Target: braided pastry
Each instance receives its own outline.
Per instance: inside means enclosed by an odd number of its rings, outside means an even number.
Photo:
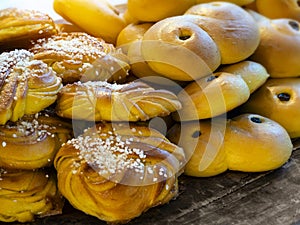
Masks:
[[[43,217],[52,215],[61,214],[63,205],[63,200],[61,195],[58,191],[56,184],[56,181],[54,173],[41,170],[6,171],[2,169],[0,172],[0,221],[7,222],[12,222],[16,221],[21,222],[32,222],[37,217]]]
[[[13,122],[9,122],[4,125],[0,126],[0,167],[10,169],[34,169],[49,166],[52,164],[54,156],[63,143],[72,138],[72,129],[70,123],[61,121],[59,118],[51,116],[48,114],[37,114],[33,116],[26,116],[14,123]]]
[[[71,140],[60,149],[56,156],[54,163],[58,173],[58,187],[61,192],[74,207],[107,222],[126,222],[139,215],[151,207],[166,203],[176,196],[178,191],[177,178],[181,172],[185,159],[182,149],[168,141],[162,134],[155,130],[147,127],[135,124],[107,123],[108,124],[100,123],[95,126],[87,130],[79,137]]]
[[[14,51],[2,53],[0,56],[0,124],[5,124],[8,120],[15,121],[22,117],[25,114],[34,114],[49,106],[56,101],[58,91],[59,91],[62,86],[61,81],[47,65],[41,61],[33,60],[33,55],[26,50],[14,50]]]
[[[165,116],[181,108],[181,104],[175,94],[166,90],[156,90],[153,88],[142,82],[134,82],[123,84],[111,84],[99,81],[99,82],[74,83],[64,86],[59,93],[57,101],[57,114],[62,117],[76,119],[80,119],[94,121],[106,120],[109,121],[135,121],[142,120],[144,121],[157,116]]]
[[[14,8],[8,8],[0,10],[0,50],[13,50],[19,48],[26,48],[30,47],[32,41],[36,40],[40,38],[48,37],[52,35],[57,33],[54,22],[49,16],[40,12],[32,10],[25,10]]]
[[[51,66],[58,76],[62,78],[63,83],[70,83],[81,80],[81,81],[98,80],[111,82],[112,81],[121,81],[128,75],[129,65],[127,62],[127,57],[122,53],[120,49],[118,50],[111,44],[106,43],[102,40],[91,36],[85,33],[77,32],[73,32],[69,33],[61,33],[50,38],[38,40],[31,50],[35,54],[34,58],[37,59],[42,60],[50,66]]]

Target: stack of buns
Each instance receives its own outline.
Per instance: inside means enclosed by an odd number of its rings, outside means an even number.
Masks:
[[[277,169],[288,161],[293,151],[292,139],[300,136],[299,122],[290,119],[298,118],[299,82],[299,23],[291,18],[269,18],[262,14],[266,0],[232,0],[228,1],[186,0],[179,4],[169,1],[128,0],[126,7],[121,10],[104,0],[54,0],[54,10],[67,21],[63,23],[53,21],[49,16],[39,12],[12,8],[1,10],[0,37],[0,191],[0,202],[7,207],[0,207],[0,221],[11,222],[28,222],[40,217],[62,213],[64,198],[75,208],[109,223],[126,223],[153,207],[167,203],[177,197],[179,188],[178,181],[181,174],[198,177],[214,176],[229,170],[248,172],[259,172]]]

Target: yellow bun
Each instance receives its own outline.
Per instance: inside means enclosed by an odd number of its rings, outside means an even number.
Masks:
[[[228,2],[236,4],[236,5],[243,6],[254,2],[256,0],[226,0],[226,2]],[[214,2],[216,1],[214,0],[196,0],[197,4],[203,3]]]
[[[189,14],[198,15],[199,19],[197,24],[209,34],[216,43],[220,51],[222,60],[221,64],[230,64],[238,62],[247,58],[254,52],[258,45],[260,38],[258,26],[249,13],[242,8],[234,4],[226,2],[213,2],[211,3],[199,4],[192,7],[186,11],[185,15]]]
[[[219,50],[213,39],[201,28],[196,23],[198,19],[198,16],[190,15],[184,15],[180,16],[172,17],[160,21],[156,23],[145,32],[141,46],[141,51],[144,58],[147,62],[151,69],[160,74],[162,74],[166,77],[171,79],[183,81],[192,81],[208,75],[220,65],[220,55]]]
[[[119,33],[126,25],[125,19],[123,17],[115,7],[111,5],[108,1],[104,0],[91,0],[87,1],[83,0],[54,0],[53,6],[55,11],[60,15],[66,20],[74,24],[88,33],[96,37],[101,37],[107,42],[111,43],[115,43]]]
[[[300,75],[300,65],[299,61],[300,55],[300,41],[299,22],[291,19],[276,19],[272,20],[266,19],[262,19],[259,16],[258,23],[260,30],[261,41],[258,47],[254,53],[251,57],[251,60],[255,61],[263,65],[267,70],[271,77],[295,77]]]
[[[300,78],[287,78],[283,79],[269,78],[266,83],[250,96],[249,100],[241,107],[242,112],[247,112],[256,113],[269,118],[279,123],[286,129],[289,134],[291,138],[300,137],[300,107],[299,109],[300,101]]]
[[[229,120],[221,117],[217,117],[210,120],[191,121],[179,124],[175,124],[169,131],[167,135],[168,139],[184,149],[187,161],[184,171],[186,175],[198,177],[207,177],[217,175],[227,170],[233,170],[247,172],[260,172],[275,169],[283,165],[290,158],[293,147],[291,140],[285,129],[280,125],[274,121],[262,116],[254,114],[244,114]]]
[[[38,218],[54,215],[61,214],[64,202],[64,201],[57,187],[56,174],[48,171],[40,170],[5,170],[1,168],[0,179],[0,221],[5,222],[34,222]]]
[[[174,117],[177,121],[181,120],[182,121],[204,119],[214,117],[225,113],[239,106],[247,101],[250,95],[249,89],[245,81],[240,76],[224,72],[219,72],[212,75],[193,82],[186,86],[178,95],[179,100],[182,102],[182,107]]]
[[[269,18],[275,19],[278,18],[291,18],[300,21],[300,12],[299,1],[297,0],[275,0],[277,1],[271,0],[256,0],[256,3],[257,11],[261,14]]]
[[[135,41],[140,40],[142,39],[144,34],[153,24],[154,23],[141,23],[139,24],[129,24],[123,29],[122,29],[117,38],[116,46],[122,48],[123,52],[126,54],[127,54],[130,44]]]
[[[228,168],[226,161],[226,156],[225,152],[222,148],[223,146],[223,142],[225,127],[224,121],[218,119],[215,121],[207,120],[195,121],[191,121],[179,124],[176,124],[169,130],[167,135],[169,140],[174,143],[176,143],[184,149],[186,155],[187,163],[184,169],[184,174],[191,176],[200,177],[208,177],[216,175],[221,173],[227,170]],[[211,123],[216,122],[214,127]]]
[[[148,22],[156,22],[165,18],[169,17],[183,14],[187,9],[196,3],[196,1],[194,0],[166,0],[162,1],[158,0],[151,1],[147,0],[128,0],[128,13],[133,17],[141,21]]]
[[[274,121],[262,116],[253,114],[244,114],[231,119],[228,123],[225,134],[224,146],[224,150],[226,153],[226,158],[229,170],[234,170],[246,172],[260,172],[275,169],[283,165],[288,160],[291,155],[293,147],[291,140],[287,132],[281,125]]]
[[[237,63],[222,67],[219,71],[226,72],[238,75],[240,75],[244,80],[247,84],[250,91],[250,95],[252,93],[265,83],[269,75],[265,68],[260,64],[252,61],[247,60],[245,61],[239,62]]]

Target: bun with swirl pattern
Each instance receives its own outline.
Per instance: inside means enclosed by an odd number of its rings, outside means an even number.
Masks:
[[[129,66],[127,56],[122,53],[121,49],[117,49],[111,44],[105,43],[102,39],[93,37],[85,33],[79,32],[73,32],[69,33],[60,33],[49,38],[37,40],[34,46],[29,50],[35,54],[34,59],[42,60],[50,66],[56,72],[58,76],[62,78],[63,83],[72,83],[80,80],[83,81],[98,80],[103,81],[105,80],[109,82],[116,81],[123,81],[128,74]]]
[[[72,138],[72,130],[71,123],[62,120],[46,113],[42,113],[32,116],[25,116],[16,122],[9,122],[4,125],[0,126],[0,167],[8,169],[36,169],[52,165],[53,159],[56,153],[63,143]]]
[[[124,223],[138,216],[148,209],[155,206],[167,203],[177,195],[178,191],[177,177],[181,174],[185,161],[183,149],[172,143],[163,135],[157,131],[146,126],[134,124],[122,123],[100,123],[95,126],[87,130],[81,135],[75,139],[71,140],[60,149],[56,156],[54,163],[58,173],[58,188],[68,201],[76,208],[90,215],[111,223]]]
[[[113,84],[98,81],[98,82],[75,83],[64,86],[61,90],[58,96],[56,110],[58,115],[65,118],[86,120],[93,121],[99,121],[103,120],[110,121],[144,121],[157,116],[166,116],[175,111],[181,108],[181,104],[175,94],[169,91],[161,89],[155,89],[144,83],[139,81],[123,84]]]
[[[38,217],[43,217],[60,214],[62,213],[62,209],[64,202],[62,197],[57,188],[55,175],[53,171],[39,170],[7,170],[1,169],[0,174],[0,221],[5,222],[31,222]]]
[[[57,77],[55,73],[46,64],[39,60],[34,60],[32,53],[26,50],[13,50],[15,51],[5,52],[0,55],[0,124],[4,124],[9,120],[16,121],[24,115],[27,114],[34,114],[41,111],[52,104],[56,101],[58,91],[60,90],[62,86],[61,79]]]
[[[57,33],[57,31],[53,20],[48,15],[38,11],[21,9],[13,8],[8,8],[0,10],[0,51],[9,50],[13,50],[19,48],[28,48],[31,46],[31,42],[41,38],[48,37]]]

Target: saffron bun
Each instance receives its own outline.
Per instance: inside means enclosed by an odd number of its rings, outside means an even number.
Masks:
[[[71,83],[81,80],[81,81],[98,80],[113,82],[114,81],[123,81],[128,74],[129,66],[127,57],[120,49],[116,49],[113,45],[105,42],[101,39],[93,37],[85,33],[79,32],[74,32],[70,33],[61,33],[45,39],[38,40],[30,50],[34,54],[34,58],[43,61],[52,67],[52,68],[62,80],[64,84]]]
[[[140,215],[151,207],[164,204],[168,202],[177,196],[178,190],[177,177],[181,174],[185,159],[183,150],[166,139],[164,135],[155,130],[142,125],[123,123],[100,123],[87,130],[80,136],[67,142],[58,152],[55,159],[55,166],[58,176],[58,188],[65,198],[76,208],[88,214],[110,223],[124,223]]]
[[[255,114],[242,114],[231,119],[217,118],[209,120],[191,121],[174,125],[168,132],[167,137],[171,141],[184,149],[187,159],[187,163],[183,172],[187,175],[197,177],[208,177],[217,175],[229,170],[245,172],[260,172],[272,170],[280,167],[287,162],[291,155],[293,147],[291,140],[286,130],[278,123],[265,117]]]
[[[64,86],[59,93],[57,101],[56,112],[59,116],[72,119],[77,119],[95,121],[99,121],[103,120],[110,121],[144,121],[157,116],[166,116],[175,111],[181,108],[181,104],[175,94],[169,91],[162,89],[155,89],[145,83],[140,81],[121,84],[112,84],[105,82],[91,82],[82,83],[78,82]]]
[[[186,121],[193,120],[206,119],[221,115],[243,104],[249,99],[250,93],[248,86],[244,80],[240,75],[235,75],[230,73],[224,72],[217,72],[212,75],[201,79],[200,79],[189,84],[182,90],[178,94],[179,99],[182,104],[182,108],[173,114],[176,121]]]
[[[22,9],[12,8],[6,8],[0,10],[0,51],[8,51],[17,49],[22,48],[29,48],[31,45],[31,41],[33,41],[41,38],[48,37],[57,33],[54,21],[48,15],[38,11]]]
[[[210,74],[220,66],[221,60],[219,49],[214,39],[203,29],[198,24],[200,16],[190,15],[182,15],[180,16],[170,17],[159,21],[149,28],[144,34],[141,44],[141,53],[144,59],[153,71],[167,78],[180,81],[192,81],[208,75]]]
[[[127,14],[139,21],[144,22],[157,22],[168,17],[176,16],[182,14],[189,8],[193,5],[196,4],[196,0],[164,0],[163,2],[158,0],[153,1],[141,0],[128,0],[127,3],[128,10]]]
[[[298,62],[300,51],[300,44],[299,22],[295,20],[285,18],[281,19],[269,19],[265,17],[261,16],[257,16],[257,13],[250,11],[254,18],[256,18],[260,31],[261,40],[255,52],[251,55],[250,59],[263,65],[266,69],[272,78],[298,77],[300,73],[300,66]]]
[[[253,61],[247,60],[245,60],[234,64],[222,66],[218,71],[223,72],[231,73],[233,74],[240,75],[244,80],[247,84],[251,94],[266,82],[266,81],[269,77],[270,76],[264,66],[260,64]]]
[[[115,44],[119,33],[127,24],[123,16],[117,8],[112,5],[109,1],[103,0],[92,0],[88,1],[82,0],[54,0],[53,3],[54,10],[67,21],[75,25],[83,30],[87,33],[93,36],[103,39],[108,43]]]
[[[255,113],[269,118],[279,123],[286,129],[292,139],[293,138],[300,137],[300,123],[298,119],[300,114],[299,106],[300,96],[300,82],[299,78],[269,78],[264,85],[263,85],[255,92],[251,95],[249,99],[245,104],[241,106],[240,110],[243,112]]]
[[[62,197],[57,188],[56,177],[53,171],[39,170],[6,170],[1,167],[0,178],[0,221],[5,222],[20,222],[18,223],[32,222],[38,218],[61,214],[64,202]]]
[[[154,23],[146,22],[144,23],[134,23],[128,24],[125,28],[121,30],[117,38],[116,47],[120,47],[126,55],[128,53],[128,49],[131,43],[135,41],[140,40],[142,39],[144,34]]]
[[[63,143],[72,138],[72,128],[71,124],[58,118],[45,113],[41,114],[37,114],[33,116],[25,116],[16,122],[10,122],[0,126],[0,167],[8,169],[24,169],[28,170],[51,166],[55,155],[58,150]]]
[[[297,0],[280,0],[276,1],[266,0],[256,0],[255,3],[257,12],[269,18],[274,19],[285,18],[289,18],[294,19],[300,21],[300,9],[299,4]],[[272,4],[272,8],[270,8],[271,3]]]
[[[217,175],[222,173],[228,170],[228,165],[226,161],[226,153],[223,149],[224,136],[225,134],[226,121],[220,117],[212,120],[199,120],[190,121],[179,123],[174,124],[169,130],[167,134],[167,138],[172,142],[183,148],[185,152],[187,162],[184,168],[184,174],[189,176],[198,177],[209,177]]]
[[[56,101],[57,94],[62,87],[61,79],[57,77],[53,70],[40,60],[34,60],[33,54],[26,50],[13,50],[15,51],[5,52],[0,55],[0,124],[5,124],[8,120],[15,121],[27,114],[34,114],[39,112],[52,104]]]
[[[256,114],[242,114],[242,115],[235,117],[229,121],[226,129],[224,143],[224,150],[225,152],[229,170],[236,170],[246,172],[261,172],[278,168],[288,161],[291,155],[293,147],[291,140],[285,128],[273,120]]]
[[[258,26],[256,22],[248,12],[238,5],[228,2],[222,2],[214,1],[216,2],[205,3],[196,5],[188,9],[185,13],[185,15],[198,15],[199,19],[197,25],[199,26],[209,34],[215,42],[219,49],[221,56],[221,64],[232,64],[247,59],[251,55],[252,55],[258,46],[260,41],[260,34]]]

